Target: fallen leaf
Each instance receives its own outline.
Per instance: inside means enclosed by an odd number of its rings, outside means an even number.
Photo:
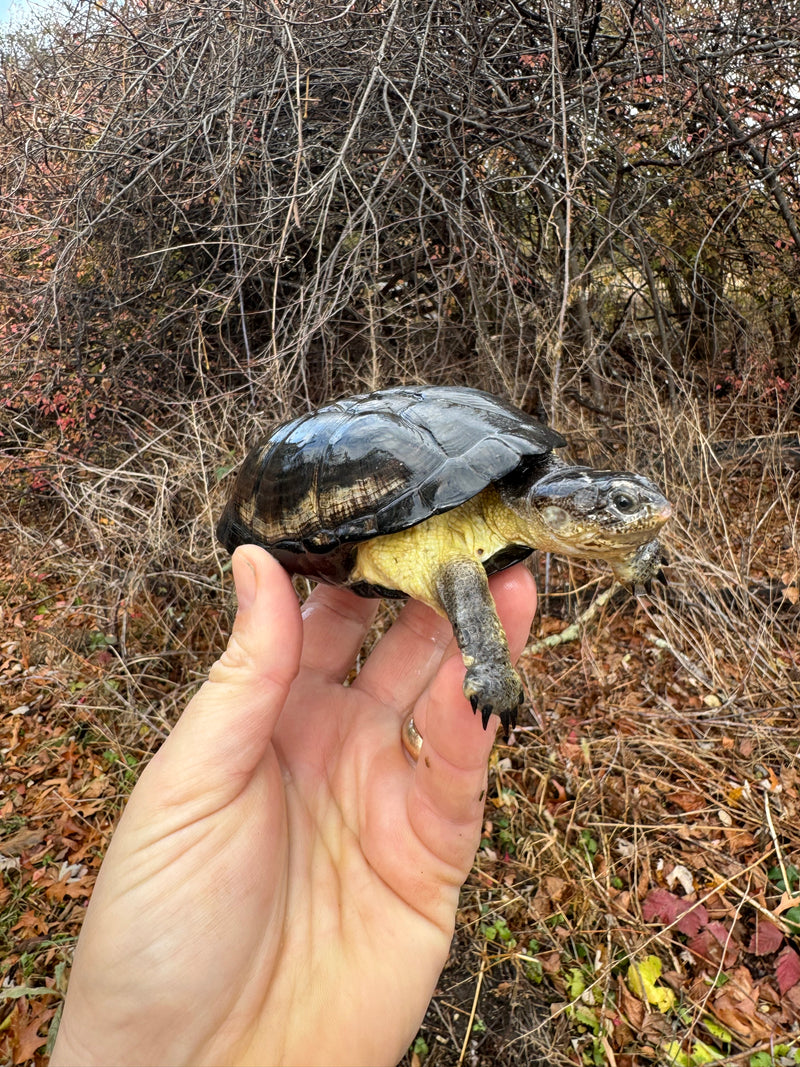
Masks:
[[[800,957],[794,949],[787,945],[780,953],[776,961],[776,975],[781,993],[784,994],[800,982]]]
[[[13,1062],[21,1064],[33,1059],[34,1053],[47,1042],[47,1032],[43,1036],[38,1032],[51,1020],[55,1012],[55,1006],[40,1004],[35,1007],[24,999],[18,1002],[18,1021],[15,1034],[15,1054]]]
[[[44,841],[46,836],[45,832],[40,829],[33,829],[26,827],[4,840],[2,846],[2,855],[11,857],[18,856],[33,849]]]
[[[693,876],[686,866],[677,863],[670,872],[666,876],[666,880],[671,890],[674,886],[675,881],[679,882],[685,894],[690,895],[694,890],[694,885]]]
[[[44,889],[45,896],[50,900],[60,903],[66,898],[77,899],[88,897],[91,892],[91,881],[83,879],[72,881],[66,879],[53,882]]]
[[[776,952],[784,941],[784,934],[771,922],[758,916],[755,931],[750,940],[748,951],[759,956],[766,955]]]
[[[689,813],[701,810],[706,807],[707,802],[704,797],[694,792],[683,790],[679,790],[670,793],[667,799],[685,812]]]
[[[568,886],[566,881],[558,877],[549,875],[544,877],[543,881],[543,885],[548,895],[553,902],[557,902],[561,901]]]
[[[687,948],[695,955],[704,961],[717,966],[721,964],[725,968],[732,967],[738,957],[740,946],[732,937],[729,930],[720,922],[714,921],[706,925],[699,933],[687,943]]]
[[[784,1001],[790,1005],[794,1012],[795,1018],[800,1018],[800,986],[792,986],[784,995]]]
[[[772,911],[776,916],[780,916],[784,912],[791,908],[796,907],[800,904],[800,896],[794,896],[784,891],[777,906],[773,907]]]
[[[15,925],[11,928],[11,932],[18,933],[21,938],[36,936],[38,934],[45,934],[48,928],[46,919],[43,916],[32,909],[26,909],[26,911],[22,912],[19,919]]]
[[[714,1015],[724,1026],[733,1031],[750,1044],[770,1039],[771,1030],[758,1010],[759,987],[753,983],[752,976],[747,968],[742,966],[738,968],[729,975],[729,980],[718,992],[714,999],[713,1005]]]
[[[741,830],[724,828],[723,832],[727,841],[730,852],[735,853],[743,851],[751,847],[755,844],[755,837],[747,831]]]
[[[644,1005],[640,999],[632,994],[620,977],[618,981],[617,996],[617,1005],[620,1012],[636,1033],[642,1026],[646,1010]]]
[[[656,984],[661,975],[662,967],[661,960],[656,956],[649,956],[637,964],[633,964],[629,967],[626,978],[629,989],[638,997],[646,997],[648,1003],[656,1007],[659,1012],[666,1013],[674,1007],[675,1001],[675,995],[672,990]]]
[[[642,906],[642,914],[646,921],[658,919],[666,925],[674,925],[679,932],[692,936],[697,934],[708,921],[707,909],[701,904],[689,901],[663,889],[655,889],[648,894]]]
[[[557,951],[541,954],[537,956],[544,972],[551,975],[556,974],[561,970],[561,953]]]

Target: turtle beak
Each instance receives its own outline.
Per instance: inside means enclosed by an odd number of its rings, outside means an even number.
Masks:
[[[667,501],[665,499],[663,505],[659,507],[656,513],[656,518],[663,524],[672,516],[672,505]]]

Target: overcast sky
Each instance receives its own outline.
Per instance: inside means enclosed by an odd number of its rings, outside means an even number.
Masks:
[[[16,0],[0,0],[0,22],[4,23],[7,21],[10,9],[12,5],[16,6]]]
[[[0,0],[0,25],[4,26],[8,23],[12,10],[16,13],[24,13],[31,5],[30,0]]]

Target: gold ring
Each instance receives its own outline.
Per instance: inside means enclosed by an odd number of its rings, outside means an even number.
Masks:
[[[403,744],[407,752],[415,762],[418,760],[422,745],[423,739],[417,728],[413,718],[413,714],[409,713],[404,720],[401,729],[401,735]]]

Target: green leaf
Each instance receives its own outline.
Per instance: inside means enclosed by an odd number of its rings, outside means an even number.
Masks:
[[[586,987],[586,982],[582,971],[578,968],[571,968],[567,977],[567,986],[570,1001],[575,1001],[584,991]]]
[[[724,1055],[721,1051],[708,1045],[701,1041],[697,1041],[693,1044],[691,1056],[691,1063],[692,1067],[699,1067],[699,1065],[715,1062],[723,1059]]]
[[[585,1026],[595,1034],[599,1034],[600,1028],[600,1024],[596,1012],[592,1009],[588,1007],[579,1006],[575,1008],[573,1017],[575,1021]]]
[[[664,1048],[668,1063],[673,1067],[701,1067],[705,1064],[719,1062],[724,1058],[724,1054],[719,1050],[701,1041],[695,1041],[692,1046],[691,1052],[687,1053],[682,1052],[679,1042],[672,1042]]]
[[[0,1000],[11,999],[18,999],[22,997],[32,997],[44,995],[61,995],[58,991],[54,989],[46,987],[14,986],[0,990]]]
[[[800,870],[791,863],[785,866],[786,875],[789,881],[789,886],[787,887],[783,877],[783,871],[779,866],[775,866],[770,869],[768,873],[768,877],[775,885],[778,890],[783,891],[793,892],[800,881]]]
[[[731,1033],[718,1023],[710,1018],[705,1018],[704,1023],[709,1032],[718,1040],[726,1044],[730,1044],[733,1039]]]
[[[412,1052],[421,1058],[425,1058],[429,1053],[429,1047],[424,1037],[418,1036],[415,1040],[412,1046]]]
[[[597,841],[589,829],[584,829],[581,833],[580,838],[582,845],[591,856],[594,856],[597,852],[599,846]]]
[[[649,956],[638,964],[633,964],[629,967],[626,978],[629,989],[640,999],[644,997],[661,1013],[666,1013],[674,1008],[676,1000],[674,992],[670,989],[656,985],[662,970],[661,960],[655,956]]]
[[[679,1043],[676,1040],[664,1047],[664,1051],[667,1058],[667,1062],[673,1067],[691,1067],[689,1059],[681,1050]]]
[[[223,478],[238,466],[237,461],[229,464],[223,465],[216,467],[214,473],[216,482],[220,482]]]

